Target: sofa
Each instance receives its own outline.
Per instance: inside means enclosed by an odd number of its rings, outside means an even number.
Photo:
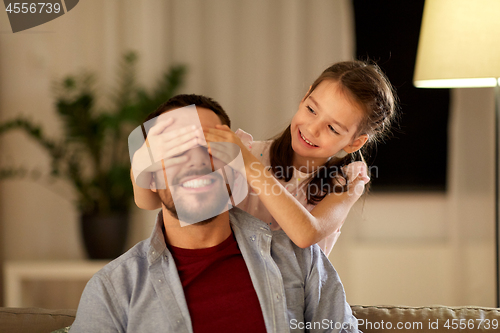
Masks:
[[[421,307],[391,306],[365,306],[353,305],[352,309],[359,322],[359,329],[366,333],[371,333],[392,331],[411,332],[496,332],[500,332],[500,308],[474,307],[470,306],[462,307],[431,306]],[[54,310],[35,308],[0,308],[0,333],[48,333],[71,325],[75,317],[76,311],[68,309],[60,310]],[[332,326],[326,321],[317,324],[319,328]]]

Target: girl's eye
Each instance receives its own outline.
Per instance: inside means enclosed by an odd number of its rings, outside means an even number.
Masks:
[[[308,109],[310,113],[315,114],[315,111],[309,106],[307,106],[307,110]]]
[[[329,128],[333,133],[338,134],[340,134],[330,125],[328,125]]]

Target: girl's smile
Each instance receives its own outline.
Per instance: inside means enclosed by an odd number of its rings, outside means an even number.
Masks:
[[[298,134],[301,140],[298,141],[305,143],[305,147],[312,149],[313,148],[318,148],[320,147],[316,145],[306,138],[300,131],[300,129],[298,130]]]

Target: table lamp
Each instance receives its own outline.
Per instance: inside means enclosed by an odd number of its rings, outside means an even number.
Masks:
[[[500,307],[500,266],[499,183],[499,145],[500,63],[500,0],[426,0],[424,8],[413,81],[416,88],[457,88],[480,87],[495,87],[495,205],[496,249],[497,307]]]

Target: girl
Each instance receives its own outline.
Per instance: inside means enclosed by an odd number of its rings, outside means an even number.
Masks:
[[[396,98],[392,86],[377,65],[359,61],[339,62],[326,69],[314,82],[300,103],[299,108],[286,130],[271,141],[253,142],[252,136],[240,130],[235,133],[226,125],[218,126],[214,129],[204,129],[206,142],[232,142],[240,147],[244,160],[247,179],[251,192],[239,207],[267,223],[272,230],[282,229],[298,247],[307,247],[317,242],[326,255],[330,253],[340,233],[340,229],[350,209],[362,194],[365,186],[370,181],[360,149],[366,147],[387,133],[396,113]],[[159,199],[150,191],[134,185],[135,199],[140,208],[155,209],[160,207]],[[210,153],[217,158],[222,157],[223,152],[211,148]]]

